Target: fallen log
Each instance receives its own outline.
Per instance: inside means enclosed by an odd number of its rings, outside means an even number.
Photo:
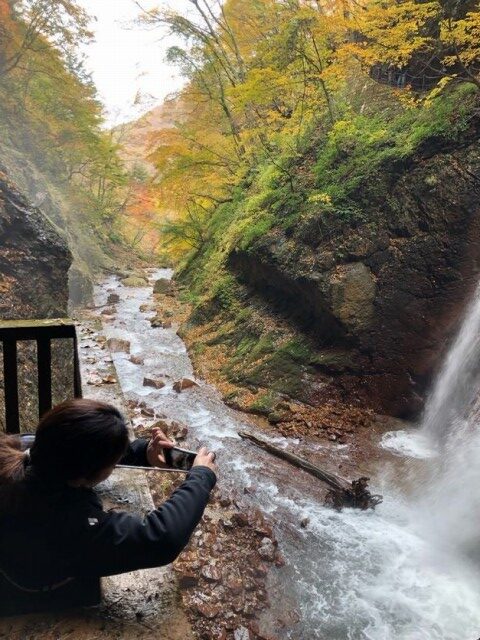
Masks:
[[[334,508],[350,507],[363,509],[374,508],[383,501],[383,497],[379,495],[372,495],[368,488],[369,477],[362,477],[357,480],[350,481],[335,475],[328,473],[316,465],[297,455],[275,446],[268,442],[250,433],[244,432],[237,433],[241,438],[249,441],[271,454],[292,464],[319,479],[330,487],[325,499],[325,504]]]

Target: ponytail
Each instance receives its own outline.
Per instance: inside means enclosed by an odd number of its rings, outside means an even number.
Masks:
[[[28,457],[28,453],[21,450],[21,442],[19,437],[11,436],[0,434],[0,486],[11,485],[15,484],[23,480],[25,476],[25,468]]]

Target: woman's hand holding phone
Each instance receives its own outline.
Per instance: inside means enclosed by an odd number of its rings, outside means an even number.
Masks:
[[[166,465],[166,461],[164,451],[164,449],[168,449],[174,447],[174,443],[170,440],[167,437],[162,430],[158,428],[154,428],[152,431],[152,436],[148,445],[146,454],[148,462],[152,467],[162,467]]]
[[[205,447],[201,447],[198,452],[196,457],[193,463],[193,466],[205,466],[211,469],[215,473],[217,473],[217,468],[214,462],[215,458],[215,453],[210,451]]]

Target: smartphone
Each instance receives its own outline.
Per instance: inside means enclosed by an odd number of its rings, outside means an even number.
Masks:
[[[166,464],[170,468],[182,470],[186,471],[190,470],[198,453],[176,447],[172,448],[165,448],[164,453]]]

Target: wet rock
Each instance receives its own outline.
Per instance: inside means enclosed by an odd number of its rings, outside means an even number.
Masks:
[[[241,576],[238,570],[234,571],[229,570],[223,578],[223,583],[231,592],[236,593],[240,593],[243,589],[243,581]]]
[[[101,315],[114,315],[116,312],[116,308],[114,307],[107,307],[101,311]]]
[[[286,562],[282,555],[281,555],[277,552],[274,563],[275,563],[275,566],[279,568],[285,566]]]
[[[172,324],[170,321],[165,321],[160,317],[156,316],[150,320],[150,325],[151,323],[152,328],[171,328]]]
[[[254,571],[256,576],[260,577],[264,577],[268,574],[268,570],[266,565],[262,563],[258,563],[256,566]]]
[[[148,417],[154,417],[155,413],[154,409],[153,409],[149,407],[143,407],[141,410],[141,414]]]
[[[107,298],[107,305],[116,304],[120,302],[120,298],[119,294],[115,293],[110,293]]]
[[[196,604],[196,608],[198,612],[204,617],[208,619],[212,619],[216,617],[220,613],[221,609],[221,605],[216,603],[206,603],[202,602]]]
[[[143,382],[143,386],[152,387],[152,388],[161,389],[166,386],[165,385],[165,381],[164,381],[160,379],[155,379],[147,377],[144,377]]]
[[[127,287],[143,287],[148,285],[148,282],[145,278],[137,276],[130,276],[121,280],[122,284]]]
[[[273,541],[266,537],[262,539],[258,552],[261,558],[269,562],[274,562],[276,554],[276,550]]]
[[[144,363],[144,358],[141,356],[135,355],[131,355],[131,356],[129,359],[130,362],[136,365],[143,365]]]
[[[172,292],[173,286],[171,280],[163,278],[156,280],[154,285],[153,292],[157,294],[167,294]]]
[[[130,353],[130,341],[122,339],[116,338],[110,338],[107,342],[108,347],[111,352],[121,352]]]
[[[248,515],[242,512],[239,512],[232,515],[231,520],[234,526],[243,527],[247,526],[249,524],[249,520]]]
[[[248,513],[248,520],[250,525],[256,533],[268,538],[272,538],[273,534],[273,531],[271,526],[266,520],[262,513],[258,509],[254,509]]]
[[[196,382],[188,378],[183,378],[180,380],[175,382],[173,386],[173,389],[178,393],[190,388],[200,386]]]
[[[306,529],[308,526],[310,522],[310,518],[308,517],[304,517],[300,522],[300,524],[301,528]]]
[[[229,507],[232,503],[231,499],[227,496],[221,496],[219,500],[220,507],[221,506],[225,508]]]
[[[201,568],[201,574],[207,581],[212,582],[218,582],[222,579],[222,575],[220,569],[216,565],[208,564]]]

